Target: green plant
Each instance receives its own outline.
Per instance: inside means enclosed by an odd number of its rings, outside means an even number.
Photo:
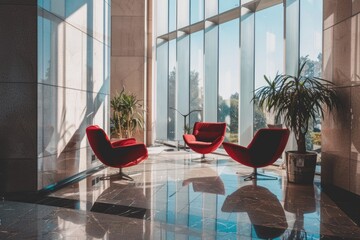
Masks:
[[[299,153],[306,153],[306,139],[305,137],[308,131],[309,120],[314,120],[319,116],[324,119],[324,112],[326,108],[331,112],[334,109],[338,108],[339,102],[337,94],[335,90],[335,86],[332,82],[316,77],[302,75],[302,72],[307,62],[306,58],[301,64],[300,62],[298,71],[296,75],[277,74],[273,80],[271,80],[265,76],[264,77],[268,85],[256,89],[253,100],[260,107],[268,111],[273,111],[275,115],[276,120],[282,119],[285,125],[294,133],[296,140]]]
[[[113,115],[111,119],[111,133],[116,135],[121,138],[124,137],[128,138],[133,136],[134,132],[138,130],[143,129],[144,123],[144,112],[143,107],[141,103],[141,100],[137,99],[136,95],[132,93],[127,92],[126,93],[124,87],[120,93],[116,93],[114,97],[110,100],[110,105],[113,111],[112,113]]]
[[[313,132],[312,134],[311,132],[311,137],[313,144],[320,145],[321,145],[321,132]]]

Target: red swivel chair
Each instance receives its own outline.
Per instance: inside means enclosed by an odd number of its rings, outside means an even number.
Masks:
[[[257,168],[267,166],[273,164],[281,155],[287,143],[289,136],[289,129],[265,129],[265,128],[257,131],[250,144],[246,147],[241,146],[236,144],[225,142],[223,143],[223,147],[231,158],[240,163],[247,166],[255,168],[254,169],[253,173],[248,176],[244,179],[246,181],[256,179],[258,175],[265,177],[267,177],[267,179],[262,178],[262,180],[274,180],[278,178],[265,175],[257,173]]]
[[[110,167],[119,168],[119,174],[121,179],[133,180],[131,177],[122,172],[122,168],[132,166],[137,164],[144,160],[148,157],[148,152],[146,146],[142,143],[137,143],[134,138],[123,139],[115,142],[110,142],[110,141],[106,133],[97,125],[93,125],[86,128],[86,133],[91,147],[95,154],[102,163]],[[102,178],[107,180],[108,178]]]
[[[226,123],[199,122],[195,122],[193,130],[193,134],[183,134],[183,138],[186,144],[194,151],[198,153],[202,154],[201,160],[205,160],[205,155],[214,151],[221,145],[224,140],[226,129]]]

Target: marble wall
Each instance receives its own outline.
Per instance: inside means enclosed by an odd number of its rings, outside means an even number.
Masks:
[[[324,19],[323,66],[324,78],[332,81],[337,84],[340,98],[343,105],[337,112],[326,117],[322,129],[322,184],[327,185],[333,185],[354,193],[360,196],[360,0],[328,0],[324,2]]]
[[[36,190],[37,177],[37,170],[36,166],[37,160],[36,138],[37,134],[36,128],[37,114],[37,71],[37,4],[36,0],[0,0],[0,107],[1,111],[0,116],[0,193],[18,191],[31,191]]]
[[[144,107],[146,107],[148,102],[145,100],[150,98],[148,97],[145,99],[147,91],[147,84],[145,79],[150,79],[147,71],[148,67],[147,50],[147,39],[149,32],[147,29],[149,28],[148,9],[151,9],[152,5],[148,5],[148,0],[134,0],[130,1],[126,0],[112,0],[111,16],[112,18],[111,29],[112,33],[111,38],[112,45],[111,52],[111,96],[113,96],[124,87],[126,91],[136,94],[137,98],[143,100]],[[138,141],[145,142],[145,133],[142,131],[135,136]]]
[[[110,3],[106,0],[52,1],[40,0],[38,8],[38,42],[37,107],[37,151],[37,170],[38,174],[37,181],[37,190],[55,183],[92,168],[100,164],[98,160],[92,161],[93,153],[88,145],[85,130],[88,125],[97,124],[109,132],[110,55],[110,36],[109,32],[110,16]]]

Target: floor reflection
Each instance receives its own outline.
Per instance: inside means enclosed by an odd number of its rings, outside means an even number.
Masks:
[[[316,211],[316,207],[315,190],[314,185],[301,185],[295,186],[291,184],[287,184],[286,188],[284,209],[289,212],[294,213],[296,219],[292,227],[292,230],[288,232],[286,239],[307,239],[307,233],[304,227],[304,214],[312,213]]]
[[[190,184],[192,184],[194,192],[198,192],[209,193],[225,195],[225,189],[223,181],[221,179],[213,169],[206,167],[204,168],[209,176],[197,177],[191,177],[186,179],[182,181],[182,186],[186,186]],[[190,171],[190,175],[194,176],[196,174],[194,170]]]
[[[100,181],[101,176],[116,173],[117,169],[108,168],[74,184],[54,192],[37,203],[42,205],[35,205],[37,209],[49,208],[49,217],[36,217],[39,227],[44,219],[57,217],[62,227],[50,226],[61,229],[61,234],[70,229],[82,227],[83,234],[90,239],[112,238],[117,239],[131,236],[131,239],[256,239],[298,239],[343,238],[356,239],[360,237],[360,229],[320,190],[319,178],[315,179],[314,185],[306,186],[287,183],[283,170],[276,167],[269,167],[262,169],[265,173],[279,176],[279,180],[244,182],[242,176],[248,173],[249,169],[224,156],[214,155],[215,160],[205,163],[190,161],[193,153],[178,151],[150,154],[149,159],[138,165],[127,169],[127,173],[134,177],[134,182],[114,179]],[[4,216],[14,219],[20,215],[8,215],[8,211],[0,207],[0,219]],[[43,205],[61,206],[63,210],[57,210],[53,214],[50,207]],[[9,231],[4,223],[0,228],[0,238],[3,231]],[[133,227],[133,231],[125,232],[126,227]],[[26,210],[29,214],[34,212]],[[10,225],[16,229],[15,224]]]
[[[223,212],[246,212],[258,238],[271,239],[279,237],[284,233],[288,226],[285,215],[284,209],[275,195],[265,187],[258,186],[256,180],[253,180],[252,185],[244,186],[227,196],[221,209]]]

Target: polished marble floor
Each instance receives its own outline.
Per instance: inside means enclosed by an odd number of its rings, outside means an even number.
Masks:
[[[278,176],[278,180],[263,180],[244,182],[242,175],[252,172],[250,168],[241,165],[224,156],[218,155],[209,155],[208,161],[202,163],[194,158],[201,156],[195,153],[182,151],[169,151],[164,147],[149,148],[150,155],[148,159],[136,166],[124,169],[135,181],[118,180],[116,176],[106,180],[99,180],[105,175],[117,174],[117,169],[107,168],[84,179],[41,198],[32,203],[5,200],[0,203],[0,239],[208,239],[360,239],[360,228],[324,193],[320,189],[320,179],[316,178],[313,185],[307,186],[287,183],[284,171],[277,167],[268,167],[263,170],[267,175]]]

